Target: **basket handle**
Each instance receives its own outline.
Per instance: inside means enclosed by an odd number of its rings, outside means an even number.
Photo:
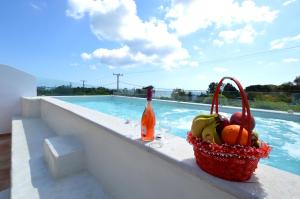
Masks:
[[[240,127],[239,134],[237,138],[236,143],[237,145],[242,133],[243,128],[245,128],[248,132],[248,137],[247,146],[251,146],[251,137],[252,133],[251,126],[252,122],[251,117],[250,107],[248,99],[246,94],[244,90],[239,81],[232,77],[223,77],[218,84],[214,93],[210,114],[213,114],[214,108],[215,105],[216,109],[215,111],[218,115],[218,95],[220,91],[220,87],[221,87],[224,80],[227,79],[234,81],[236,85],[237,85],[240,92],[240,94],[242,98],[242,119]]]

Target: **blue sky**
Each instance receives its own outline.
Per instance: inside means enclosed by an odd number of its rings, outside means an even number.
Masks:
[[[163,88],[206,89],[210,82],[217,81],[223,76],[233,76],[239,79],[244,86],[255,84],[280,84],[291,80],[300,75],[300,47],[300,0],[247,1],[219,0],[200,0],[195,1],[187,0],[154,0],[150,1],[142,0],[106,0],[102,1],[86,0],[34,0],[30,1],[22,0],[2,0],[0,8],[0,62],[21,69],[38,77],[79,83],[82,79],[87,80],[87,84],[98,86],[105,85],[109,87],[115,87],[116,78],[112,73],[123,73],[120,86],[129,88],[135,85],[153,85],[157,88]]]

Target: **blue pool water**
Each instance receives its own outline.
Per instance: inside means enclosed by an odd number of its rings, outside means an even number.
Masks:
[[[271,145],[272,149],[269,159],[263,159],[259,162],[300,175],[300,123],[291,121],[276,119],[255,117],[256,123],[256,131],[259,132],[260,138]],[[152,101],[157,121],[156,126],[156,130],[176,135],[185,138],[187,133],[190,129],[192,119],[199,114],[209,114],[208,110],[200,110],[196,105],[188,105],[180,103],[172,103],[160,101]],[[145,106],[145,99],[128,98],[120,97],[105,96],[101,97],[60,97],[59,99],[79,105],[128,120],[139,122]],[[230,117],[230,113],[223,113],[229,117]]]

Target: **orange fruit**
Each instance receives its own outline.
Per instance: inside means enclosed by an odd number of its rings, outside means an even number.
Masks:
[[[231,145],[235,145],[239,134],[240,126],[241,125],[227,125],[222,131],[221,137],[224,143]],[[245,146],[247,144],[248,138],[248,131],[244,128],[242,131],[240,139],[238,142],[238,144]]]

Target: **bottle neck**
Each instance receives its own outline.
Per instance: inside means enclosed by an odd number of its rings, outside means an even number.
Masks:
[[[151,101],[152,99],[152,88],[151,87],[147,89],[147,101]]]
[[[151,100],[147,100],[146,106],[151,106],[151,102],[153,102]]]

